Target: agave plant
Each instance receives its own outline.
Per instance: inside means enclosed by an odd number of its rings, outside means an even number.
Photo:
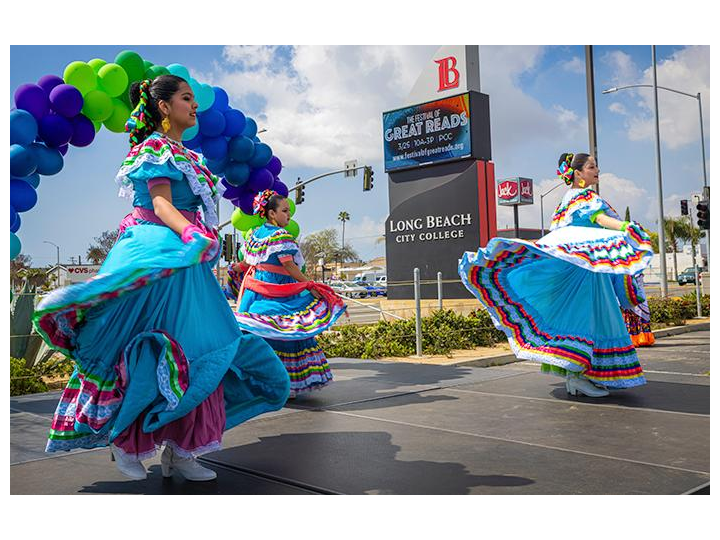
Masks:
[[[13,298],[11,305],[11,328],[10,357],[25,359],[25,367],[30,368],[50,358],[54,352],[34,330],[32,324],[32,318],[36,300],[35,287],[26,280],[20,293]]]

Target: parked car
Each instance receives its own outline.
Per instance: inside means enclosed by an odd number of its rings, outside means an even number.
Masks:
[[[369,296],[386,296],[386,287],[379,285],[376,283],[369,283],[366,281],[362,280],[354,282],[354,283],[365,288]]]
[[[383,276],[378,276],[375,280],[375,284],[385,286],[383,287],[387,287],[387,276],[385,275],[381,275]]]
[[[337,293],[344,296],[352,298],[364,298],[368,296],[368,291],[363,287],[359,285],[352,283],[344,281],[338,281],[330,283],[331,288]]]
[[[695,273],[693,267],[689,267],[682,271],[678,276],[678,284],[682,286],[686,284],[695,284]],[[703,271],[699,266],[697,269],[698,275]]]

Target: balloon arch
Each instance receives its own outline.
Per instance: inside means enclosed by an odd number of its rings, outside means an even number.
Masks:
[[[21,252],[22,246],[17,234],[21,226],[20,214],[31,210],[37,202],[40,177],[54,175],[62,170],[65,156],[71,146],[84,147],[92,143],[97,132],[104,127],[113,133],[123,133],[131,111],[128,89],[132,82],[173,73],[189,82],[198,104],[198,123],[183,134],[184,146],[202,153],[208,162],[209,169],[218,176],[226,189],[223,197],[229,199],[235,207],[231,219],[233,226],[246,234],[262,223],[261,218],[252,214],[252,203],[256,193],[271,188],[285,197],[289,189],[278,177],[283,166],[270,147],[258,139],[256,122],[241,111],[230,107],[228,95],[221,87],[204,84],[191,77],[187,68],[179,64],[164,66],[155,65],[132,51],[121,51],[111,63],[98,58],[85,62],[76,60],[66,66],[62,77],[47,74],[36,82],[20,85],[14,92],[15,109],[10,112],[10,196],[11,261]],[[297,238],[299,225],[293,219],[286,228]],[[291,200],[291,214],[296,208]]]

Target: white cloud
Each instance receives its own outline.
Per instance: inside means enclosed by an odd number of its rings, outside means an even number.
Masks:
[[[601,61],[609,66],[613,71],[613,75],[611,78],[612,84],[620,85],[635,84],[640,75],[639,70],[633,61],[630,55],[618,50],[619,51],[609,51],[602,56]]]
[[[580,74],[586,74],[586,67],[585,60],[578,57],[574,57],[569,61],[562,63],[562,69],[571,73]]]
[[[694,46],[679,50],[669,58],[659,63],[657,69],[658,85],[667,87],[694,95],[699,92],[702,94],[704,129],[709,134],[710,102],[710,50],[708,46]],[[700,139],[699,116],[697,99],[664,90],[658,89],[658,105],[661,143],[671,149],[675,149],[692,144],[698,144]],[[642,88],[633,91],[637,97],[636,105],[641,110],[640,114],[633,115],[628,122],[628,137],[632,140],[652,140],[655,135],[654,106],[654,96],[651,88]],[[652,66],[642,72],[638,84],[653,84]]]
[[[263,138],[287,166],[305,166],[323,168],[341,166],[346,159],[356,158],[362,161],[378,161],[382,159],[381,112],[397,106],[407,92],[435,47],[360,46],[300,46],[292,49],[289,60],[283,65],[277,62],[277,47],[226,47],[224,55],[227,63],[216,67],[206,78],[226,89],[231,96],[232,103],[263,123],[268,129]]]
[[[627,110],[623,104],[618,102],[613,102],[608,106],[608,110],[617,114],[624,115],[622,116],[626,116],[629,114]]]

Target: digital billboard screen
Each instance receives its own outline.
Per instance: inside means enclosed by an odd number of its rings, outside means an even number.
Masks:
[[[470,157],[472,153],[470,114],[470,97],[467,93],[455,96],[391,111],[383,113],[384,156],[385,172]]]

